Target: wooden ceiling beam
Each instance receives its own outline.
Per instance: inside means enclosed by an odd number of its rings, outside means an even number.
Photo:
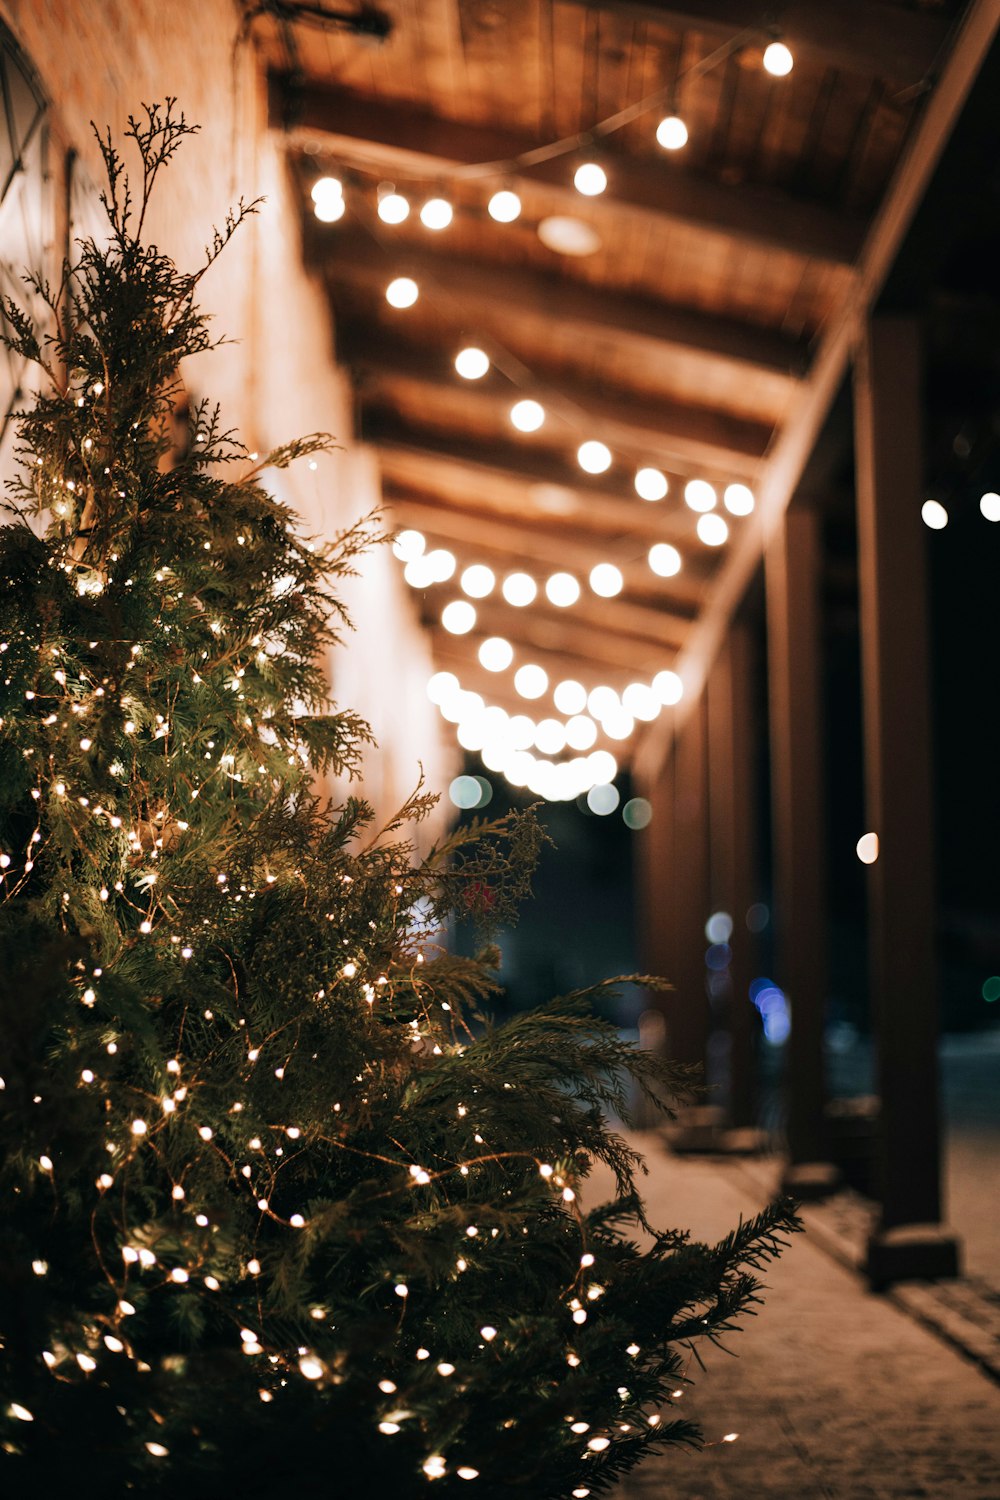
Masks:
[[[483,179],[484,190],[500,176],[547,186],[554,212],[579,213],[581,198],[572,185],[572,158],[559,158],[521,170],[514,160],[544,143],[533,135],[467,121],[449,120],[416,108],[337,89],[316,82],[294,83],[273,74],[269,81],[269,118],[273,129],[284,131],[290,141],[315,148],[319,143],[346,162],[377,171],[429,182],[481,163],[496,168]],[[610,177],[607,195],[586,201],[595,213],[621,213],[623,207],[652,216],[664,224],[679,223],[711,231],[735,241],[758,244],[807,259],[851,266],[862,243],[864,224],[841,213],[782,192],[743,185],[735,188],[694,174],[656,156],[637,158],[617,150],[610,142],[602,142],[602,160]]]
[[[537,433],[517,435],[527,446],[551,448],[562,440],[570,450],[586,438],[599,435],[613,450],[637,463],[678,464],[724,480],[753,477],[770,441],[773,429],[763,424],[715,410],[621,392],[609,396],[576,379],[560,378],[557,388],[515,388],[505,381],[463,383],[437,355],[369,342],[363,348],[342,350],[341,361],[355,372],[362,411],[394,410],[393,387],[404,383],[409,391],[419,390],[432,426],[435,396],[448,403],[444,427],[454,428],[459,403],[482,431],[482,423],[503,433],[510,432],[509,409],[522,396],[535,395],[546,407],[549,419]]]
[[[617,346],[660,355],[665,361],[674,350],[692,351],[712,359],[798,379],[807,372],[809,346],[803,341],[729,318],[666,305],[651,299],[600,288],[565,277],[506,264],[482,263],[409,244],[384,245],[362,230],[339,229],[332,234],[319,234],[318,228],[309,234],[310,248],[328,278],[336,284],[365,287],[381,293],[393,275],[405,273],[424,286],[431,285],[464,320],[490,321],[508,314],[536,319],[543,325],[558,324],[561,332],[577,335],[580,339],[613,338]]]
[[[878,0],[791,0],[763,7],[750,0],[570,0],[577,5],[627,19],[694,31],[713,39],[725,39],[745,29],[754,28],[762,41],[769,39],[764,17],[781,26],[782,38],[795,54],[811,58],[849,73],[882,77],[914,85],[932,73],[948,34],[951,19],[946,11],[920,10]]]

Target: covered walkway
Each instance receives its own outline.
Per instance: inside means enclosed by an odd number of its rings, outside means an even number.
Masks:
[[[806,1233],[795,1240],[770,1274],[766,1313],[728,1341],[732,1354],[714,1350],[705,1355],[705,1371],[692,1364],[693,1387],[679,1401],[703,1424],[709,1448],[697,1455],[670,1449],[628,1478],[615,1493],[617,1500],[833,1500],[888,1500],[897,1497],[925,1497],[929,1500],[997,1500],[1000,1495],[1000,1384],[898,1301],[870,1293],[863,1277],[838,1261],[836,1243],[821,1221],[830,1209],[812,1209]],[[722,1237],[739,1218],[760,1206],[766,1169],[669,1154],[656,1134],[648,1133],[638,1141],[648,1158],[647,1201],[653,1223],[689,1225],[696,1237]]]

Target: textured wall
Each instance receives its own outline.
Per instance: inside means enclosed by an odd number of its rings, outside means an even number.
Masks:
[[[192,394],[220,399],[228,423],[238,428],[249,447],[263,451],[300,433],[327,430],[344,446],[342,452],[281,476],[281,494],[317,533],[329,534],[371,510],[380,499],[377,467],[353,442],[350,393],[334,362],[330,311],[321,287],[303,269],[299,236],[299,205],[292,199],[279,138],[267,132],[262,80],[251,39],[239,41],[240,12],[233,0],[181,0],[170,8],[158,0],[0,0],[0,15],[34,64],[52,106],[50,236],[57,255],[64,219],[65,151],[77,151],[76,221],[87,228],[89,184],[100,180],[100,159],[89,127],[92,119],[118,133],[139,104],[175,95],[188,118],[202,127],[164,177],[149,227],[151,236],[184,265],[197,264],[214,225],[238,197],[266,196],[267,202],[202,282],[202,300],[220,332],[239,342],[188,364],[183,373]],[[334,697],[369,718],[379,742],[365,769],[365,791],[387,813],[414,786],[421,761],[430,786],[440,790],[453,772],[451,756],[423,690],[432,665],[411,604],[386,548],[371,555],[349,596],[356,628],[346,647],[330,660]]]

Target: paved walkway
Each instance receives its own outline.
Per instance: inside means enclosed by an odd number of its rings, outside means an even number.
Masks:
[[[817,1233],[806,1230],[767,1275],[770,1290],[759,1316],[729,1342],[738,1359],[710,1348],[703,1355],[707,1369],[690,1368],[696,1385],[680,1400],[702,1424],[710,1447],[698,1454],[674,1449],[652,1459],[615,1490],[615,1500],[828,1500],[952,1500],[1000,1500],[1000,1385],[893,1301],[872,1295],[858,1276],[821,1247]],[[716,1239],[760,1204],[760,1189],[751,1176],[714,1161],[671,1157],[653,1135],[638,1139],[652,1169],[644,1191],[653,1223],[689,1227],[697,1238]],[[737,1441],[722,1444],[723,1434],[739,1432]]]

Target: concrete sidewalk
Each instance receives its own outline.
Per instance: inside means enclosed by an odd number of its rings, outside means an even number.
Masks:
[[[871,1294],[860,1277],[833,1258],[809,1232],[797,1237],[768,1275],[766,1304],[729,1343],[732,1355],[710,1348],[702,1352],[706,1370],[691,1362],[693,1384],[677,1404],[701,1423],[709,1446],[699,1454],[674,1449],[650,1460],[617,1488],[614,1500],[836,1500],[883,1500],[920,1496],[932,1500],[1000,1500],[1000,1386],[894,1302]],[[635,1139],[651,1167],[644,1194],[653,1224],[688,1228],[699,1239],[717,1239],[760,1206],[759,1184],[713,1160],[672,1157],[653,1134]],[[723,1435],[736,1432],[738,1440],[722,1443]]]

